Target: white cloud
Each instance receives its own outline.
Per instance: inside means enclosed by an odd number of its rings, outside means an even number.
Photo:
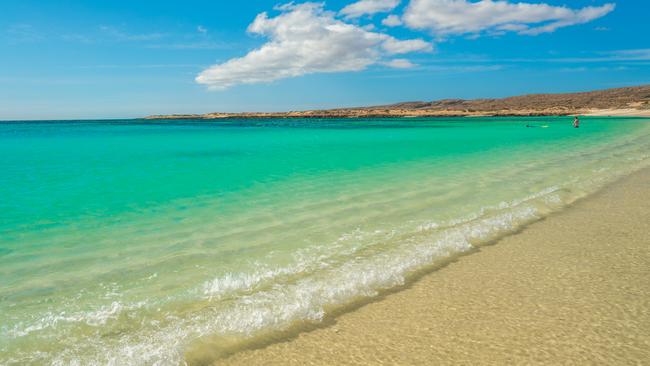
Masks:
[[[395,27],[403,24],[402,23],[402,22],[398,16],[392,14],[383,19],[381,23],[386,26],[391,27]]]
[[[429,43],[421,39],[405,40],[398,40],[394,38],[390,37],[385,40],[382,46],[389,54],[401,54],[413,52],[432,51],[432,45]]]
[[[246,84],[261,83],[313,73],[360,71],[371,65],[382,62],[386,55],[428,50],[432,48],[431,44],[421,40],[409,40],[401,41],[385,34],[369,31],[355,25],[347,23],[335,18],[335,13],[323,10],[323,4],[311,3],[296,4],[289,4],[276,8],[282,12],[278,16],[270,18],[267,13],[260,13],[248,29],[250,33],[264,36],[269,39],[265,44],[242,57],[231,59],[223,63],[211,66],[196,77],[196,81],[213,89],[225,89],[238,84]]]
[[[128,33],[121,30],[117,28],[110,26],[100,26],[99,29],[100,31],[118,41],[138,42],[142,42],[158,40],[165,37],[167,35],[163,33],[146,33],[140,34]]]
[[[476,2],[472,2],[465,0],[411,0],[402,19],[407,26],[414,29],[426,29],[438,35],[446,35],[488,32],[498,32],[512,31],[521,34],[535,35],[542,33],[552,32],[559,28],[588,22],[601,17],[614,10],[615,4],[610,3],[599,6],[591,6],[578,9],[573,9],[563,6],[553,6],[543,3],[514,3],[502,0],[483,0]]]
[[[200,25],[198,26],[197,27],[197,31],[202,34],[207,34],[208,32],[207,28],[206,28],[201,25]]]
[[[394,59],[384,63],[385,65],[390,67],[393,68],[403,69],[412,68],[416,66],[417,66],[410,61],[406,59]]]
[[[201,50],[220,49],[224,49],[231,48],[231,45],[227,43],[218,41],[204,40],[193,41],[191,40],[182,40],[184,41],[173,43],[172,42],[164,43],[149,44],[145,48],[156,49],[183,50]]]
[[[617,59],[623,61],[646,61],[650,60],[650,49],[632,49],[630,50],[621,50],[610,52],[613,59]]]
[[[400,0],[361,0],[354,3],[347,5],[339,12],[347,18],[357,18],[367,14],[368,15],[372,15],[377,13],[388,12],[392,10],[400,4]]]
[[[16,24],[11,26],[7,29],[7,33],[8,39],[10,44],[27,43],[35,42],[43,40],[45,38],[44,34],[37,31],[32,25],[28,24]]]

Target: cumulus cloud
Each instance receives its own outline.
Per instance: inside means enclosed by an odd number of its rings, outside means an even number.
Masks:
[[[269,17],[267,13],[260,13],[248,28],[250,33],[267,37],[268,41],[259,48],[252,51],[242,57],[231,59],[223,63],[211,66],[196,77],[196,81],[213,89],[225,89],[238,84],[264,83],[284,78],[295,77],[312,73],[322,73],[352,71],[360,71],[371,65],[382,62],[387,55],[402,54],[410,52],[432,50],[431,44],[421,40],[398,40],[386,34],[369,31],[361,27],[338,20],[335,13],[324,10],[322,3],[305,3],[301,4],[287,4],[277,8],[281,13],[275,17]]]
[[[476,2],[464,0],[411,0],[402,18],[403,22],[412,29],[428,30],[437,35],[447,35],[489,32],[497,33],[510,31],[530,35],[552,32],[559,28],[573,25],[586,23],[603,16],[614,10],[615,4],[610,3],[599,6],[590,6],[579,9],[573,9],[563,6],[554,6],[543,3],[514,3],[503,0],[483,0]]]
[[[400,0],[361,0],[354,3],[347,5],[339,12],[347,18],[356,18],[360,17],[364,15],[372,15],[377,13],[388,12],[392,10],[400,4]]]
[[[402,23],[401,19],[397,16],[393,14],[392,14],[383,19],[381,23],[386,26],[390,27],[394,27],[402,25]]]

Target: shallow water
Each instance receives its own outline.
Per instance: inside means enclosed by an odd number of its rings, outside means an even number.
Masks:
[[[262,120],[155,122],[149,121],[0,122],[0,364],[183,364],[186,352],[201,342],[232,345],[270,331],[286,329],[298,321],[318,321],[330,310],[403,283],[413,271],[508,233],[564,207],[620,177],[650,164],[650,121],[641,119],[585,118],[581,129],[573,129],[568,118],[462,118],[454,119]]]

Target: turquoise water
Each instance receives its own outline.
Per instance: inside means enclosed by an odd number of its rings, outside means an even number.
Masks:
[[[413,272],[516,230],[592,193],[613,180],[650,165],[650,121],[641,119],[585,118],[580,129],[573,129],[569,118],[436,119],[153,121],[0,122],[0,364],[181,364],[207,349],[219,350],[290,327],[297,322],[316,322],[338,307],[404,283]]]

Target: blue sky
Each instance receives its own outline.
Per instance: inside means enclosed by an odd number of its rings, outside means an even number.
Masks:
[[[167,113],[202,113],[214,111],[273,111],[369,105],[405,101],[450,98],[500,97],[525,93],[579,91],[650,83],[650,3],[640,0],[544,0],[524,0],[523,6],[511,1],[444,0],[396,0],[328,1],[323,4],[308,4],[298,1],[289,6],[277,1],[138,1],[4,0],[0,14],[0,119],[124,118]]]

